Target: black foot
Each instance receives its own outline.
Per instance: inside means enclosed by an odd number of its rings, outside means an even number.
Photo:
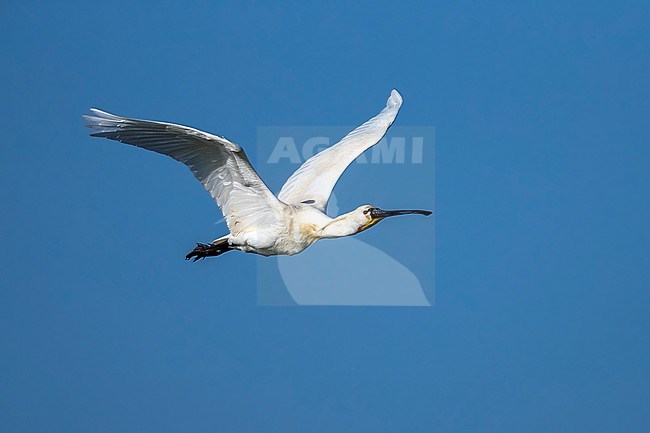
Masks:
[[[227,242],[213,243],[209,244],[197,243],[197,245],[191,252],[186,255],[185,259],[188,260],[193,259],[194,263],[195,262],[200,259],[203,259],[207,257],[218,256],[230,250],[230,247]]]

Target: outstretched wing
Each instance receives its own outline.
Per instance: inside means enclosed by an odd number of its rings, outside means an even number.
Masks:
[[[349,165],[366,150],[379,142],[393,122],[398,113],[402,103],[402,96],[393,89],[384,109],[377,115],[345,136],[341,141],[308,159],[286,182],[278,195],[279,199],[286,203],[295,204],[303,202],[309,203],[324,212],[332,190],[340,177]]]
[[[95,109],[91,109],[92,115],[82,116],[89,122],[86,126],[94,130],[91,136],[108,138],[169,156],[174,159],[187,165],[217,203],[223,213],[232,235],[236,236],[249,230],[264,228],[277,223],[280,219],[279,213],[284,205],[271,192],[252,167],[243,149],[239,146],[222,137],[217,136],[189,127],[169,123],[125,118]]]

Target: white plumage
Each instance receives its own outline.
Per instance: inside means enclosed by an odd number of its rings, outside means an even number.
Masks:
[[[379,142],[394,121],[402,104],[402,97],[397,91],[393,90],[385,108],[377,115],[345,136],[341,141],[308,159],[286,182],[278,195],[279,199],[287,203],[299,203],[306,200],[315,200],[314,206],[324,212],[331,193],[339,178],[350,164],[365,151]]]
[[[358,156],[381,140],[399,112],[402,102],[401,94],[393,90],[385,108],[377,115],[351,132],[338,143],[308,159],[287,181],[276,198],[252,167],[243,149],[225,138],[207,133],[190,127],[169,123],[126,118],[91,108],[92,115],[85,115],[87,126],[95,131],[90,135],[119,141],[169,156],[187,165],[213,198],[223,213],[230,233],[208,244],[200,244],[185,257],[195,260],[209,256],[216,256],[233,249],[265,255],[292,255],[300,252],[319,239],[352,235],[364,230],[388,216],[410,213],[429,215],[429,211],[412,210],[404,211],[384,211],[373,206],[366,205],[333,219],[324,213],[333,188],[344,171]]]

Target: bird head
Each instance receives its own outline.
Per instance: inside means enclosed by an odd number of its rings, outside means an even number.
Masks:
[[[385,218],[393,216],[412,214],[418,214],[428,216],[432,214],[432,211],[424,210],[383,210],[375,206],[369,205],[363,205],[356,209],[353,213],[354,220],[359,223],[359,227],[356,233],[359,233],[373,226]]]

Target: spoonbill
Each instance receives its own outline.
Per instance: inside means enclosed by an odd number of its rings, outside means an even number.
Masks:
[[[255,171],[241,147],[225,138],[182,125],[122,117],[92,108],[92,115],[84,115],[88,128],[94,130],[91,136],[111,139],[166,155],[188,166],[216,202],[225,217],[229,233],[209,243],[200,243],[186,255],[186,260],[217,256],[231,250],[236,250],[263,255],[293,255],[301,252],[320,239],[350,236],[368,229],[387,217],[410,214],[431,215],[429,210],[384,210],[372,205],[364,205],[332,219],[325,213],[328,200],[337,181],[349,165],[366,150],[378,143],[396,118],[402,103],[402,96],[393,89],[386,105],[380,113],[345,136],[341,141],[311,157],[290,176],[276,197]]]

